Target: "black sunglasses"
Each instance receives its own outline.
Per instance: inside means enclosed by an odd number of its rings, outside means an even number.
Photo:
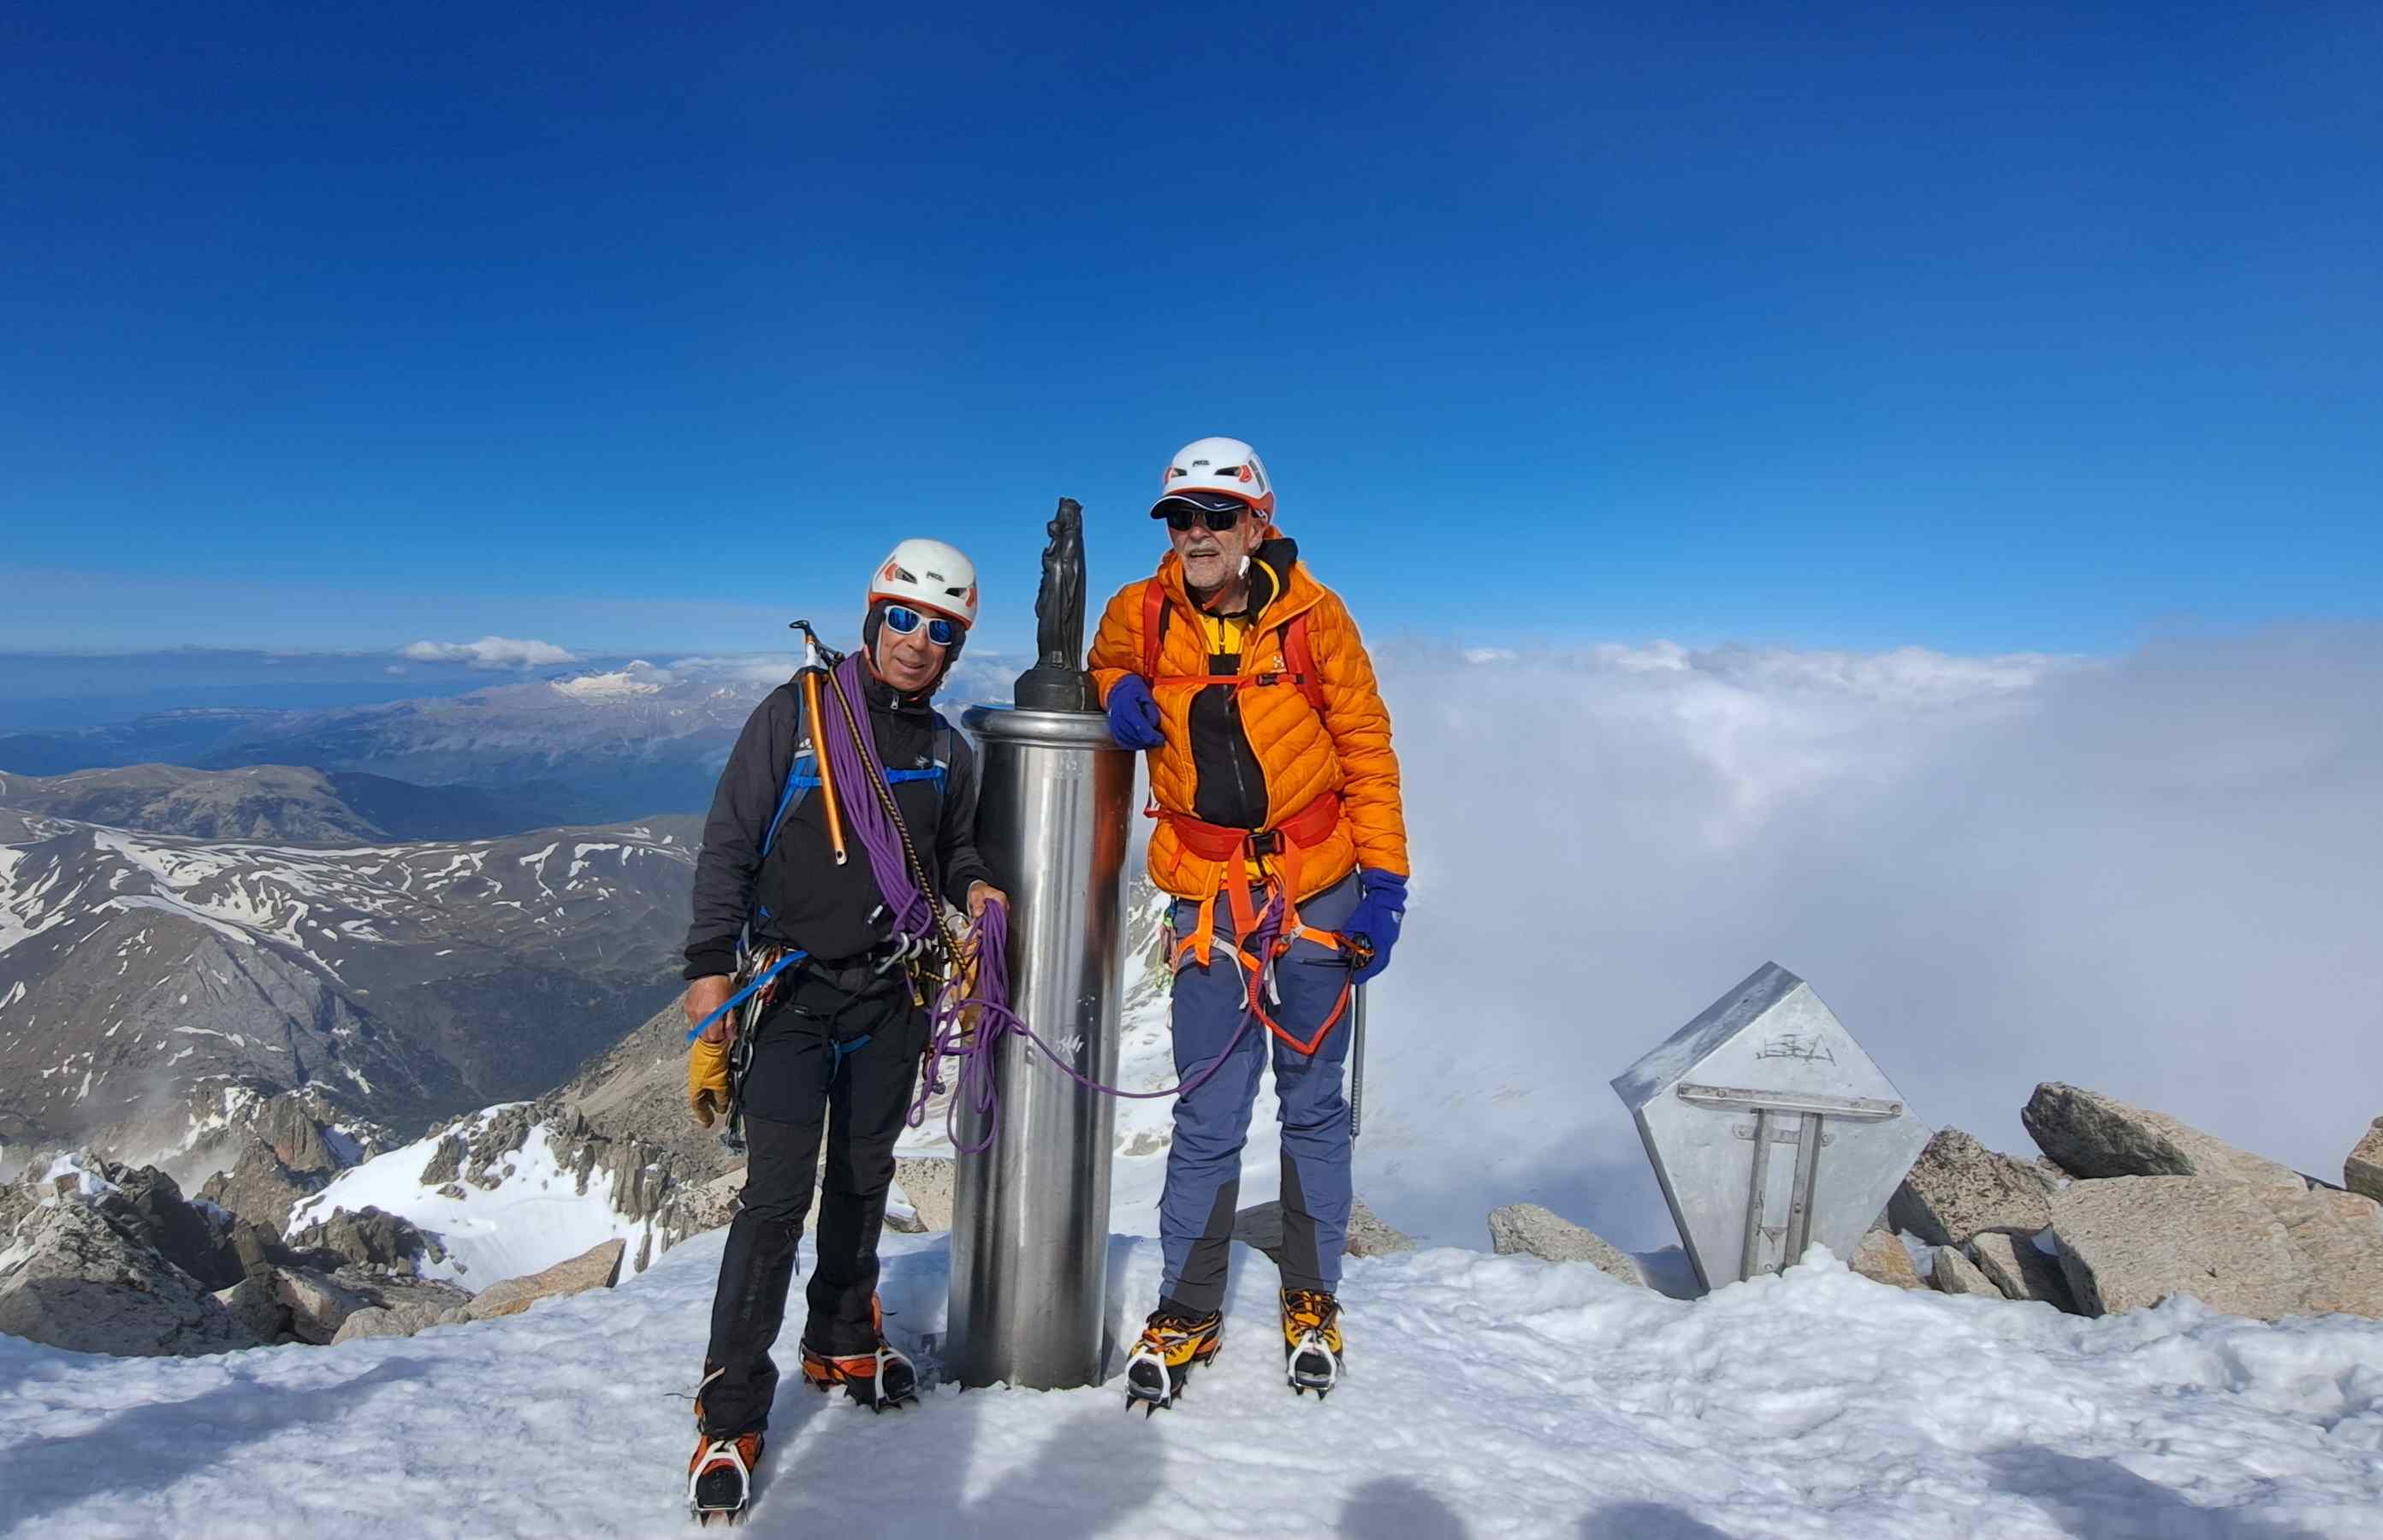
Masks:
[[[1177,532],[1190,531],[1196,523],[1204,523],[1210,531],[1220,533],[1232,530],[1247,510],[1240,505],[1225,510],[1200,509],[1180,502],[1168,504],[1162,514],[1170,529]]]

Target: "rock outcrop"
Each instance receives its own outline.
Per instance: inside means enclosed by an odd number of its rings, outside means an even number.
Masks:
[[[1492,1212],[1488,1220],[1493,1250],[1498,1255],[1526,1254],[1550,1261],[1587,1263],[1622,1282],[1646,1287],[1648,1281],[1636,1259],[1585,1228],[1568,1222],[1537,1204],[1507,1205]]]
[[[948,1231],[952,1226],[956,1171],[955,1161],[946,1158],[900,1157],[896,1163],[895,1181],[916,1213],[921,1232]]]
[[[2383,1320],[2383,1209],[2361,1195],[2201,1177],[2130,1177],[2077,1183],[2056,1197],[2054,1213],[2061,1265],[2080,1309],[2095,1315],[2152,1306],[2170,1295],[2188,1294],[2220,1311],[2272,1321],[2293,1315],[2337,1311]]]
[[[1847,1264],[1855,1274],[1899,1288],[1917,1290],[1927,1287],[1903,1242],[1894,1233],[1875,1228],[1866,1233]]]
[[[2048,1303],[2067,1313],[2076,1313],[2074,1296],[2057,1259],[2038,1249],[2032,1234],[1992,1229],[1973,1236],[1969,1249],[1980,1270],[2006,1300]]]
[[[1949,1295],[2001,1300],[2006,1296],[1959,1250],[1947,1246],[1937,1246],[1931,1253],[1931,1282],[1938,1291]]]
[[[20,1218],[11,1253],[16,1259],[0,1277],[0,1332],[64,1349],[118,1356],[194,1356],[255,1346],[259,1340],[249,1326],[199,1281],[174,1264],[131,1226],[116,1224],[95,1204],[64,1197]]]
[[[2055,1184],[2033,1164],[1994,1152],[1960,1129],[1945,1128],[1932,1137],[1889,1202],[1887,1216],[1891,1226],[1933,1246],[1961,1246],[1983,1229],[2010,1229],[2033,1233],[2050,1225],[2049,1199]]]
[[[534,1275],[500,1281],[476,1295],[465,1309],[470,1320],[485,1320],[516,1313],[543,1299],[564,1297],[598,1287],[611,1287],[616,1283],[625,1250],[625,1242],[617,1238],[603,1242],[577,1257]]]
[[[414,1272],[418,1259],[442,1263],[447,1255],[439,1241],[403,1218],[367,1205],[357,1212],[336,1208],[327,1219],[320,1220],[290,1235],[290,1245],[296,1250],[328,1251],[351,1263],[378,1266],[406,1273]]]
[[[1383,1255],[1414,1250],[1414,1241],[1380,1220],[1361,1200],[1354,1200],[1343,1249],[1344,1255],[1360,1257]],[[1282,1209],[1279,1201],[1271,1201],[1240,1211],[1235,1217],[1232,1238],[1253,1248],[1280,1266],[1284,1258]]]
[[[2056,1082],[2040,1084],[2020,1115],[2029,1134],[2061,1168],[2078,1178],[2173,1176],[2229,1179],[2260,1185],[2305,1190],[2306,1181],[2286,1165],[2241,1150],[2164,1114],[2141,1109],[2093,1091]]]
[[[2347,1189],[2378,1202],[2383,1202],[2383,1117],[2377,1117],[2344,1163],[2344,1185]]]

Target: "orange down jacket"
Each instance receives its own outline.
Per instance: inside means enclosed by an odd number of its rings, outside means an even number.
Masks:
[[[1267,830],[1290,821],[1317,798],[1338,793],[1342,813],[1329,836],[1302,850],[1296,900],[1327,890],[1360,867],[1410,875],[1398,768],[1389,721],[1356,624],[1339,597],[1311,577],[1286,541],[1268,543],[1253,564],[1253,581],[1272,597],[1258,611],[1240,662],[1243,676],[1289,672],[1283,648],[1286,625],[1302,613],[1324,704],[1320,713],[1303,688],[1290,681],[1242,688],[1239,697],[1240,724],[1264,774]],[[1148,754],[1151,791],[1160,807],[1170,814],[1193,818],[1198,774],[1190,721],[1195,687],[1157,688],[1165,744]],[[1120,678],[1144,671],[1146,581],[1120,588],[1104,613],[1087,659],[1104,703]],[[1157,671],[1160,679],[1210,675],[1208,635],[1184,585],[1180,560],[1170,551],[1156,569],[1166,605]],[[1219,889],[1227,865],[1192,854],[1165,818],[1152,834],[1147,868],[1157,887],[1179,897],[1204,899]],[[1215,688],[1232,687],[1223,675]]]

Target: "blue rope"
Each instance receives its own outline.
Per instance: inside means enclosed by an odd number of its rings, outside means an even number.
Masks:
[[[688,1031],[685,1041],[692,1042],[714,1023],[764,986],[780,972],[792,964],[801,961],[809,955],[804,952],[793,952],[770,967]]]

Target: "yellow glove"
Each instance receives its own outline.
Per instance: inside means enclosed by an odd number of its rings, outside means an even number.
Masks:
[[[688,1100],[692,1114],[699,1127],[710,1128],[717,1118],[725,1115],[730,1102],[729,1038],[723,1032],[716,1041],[707,1037],[697,1039],[690,1046],[688,1064]]]

